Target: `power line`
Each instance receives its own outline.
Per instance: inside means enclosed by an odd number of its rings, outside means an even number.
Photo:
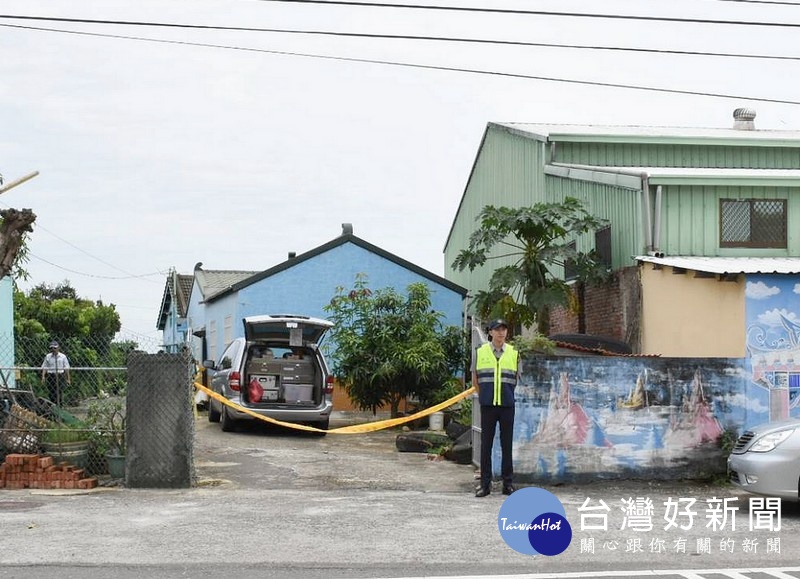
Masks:
[[[270,2],[331,5],[383,8],[430,10],[523,15],[609,19],[643,21],[668,22],[702,24],[725,25],[763,26],[772,27],[800,27],[800,23],[784,23],[760,21],[713,20],[709,19],[647,16],[616,14],[607,14],[549,11],[515,9],[485,8],[453,6],[441,6],[376,2],[363,2],[343,0],[256,0],[262,2]]]
[[[0,24],[0,27],[5,27],[89,36],[150,42],[231,50],[318,59],[402,67],[408,68],[455,72],[511,78],[611,88],[615,88],[673,94],[744,100],[781,104],[800,105],[800,101],[719,93],[664,88],[647,86],[542,76],[464,68],[370,59],[301,53],[225,45],[130,36],[15,25]]]
[[[162,272],[157,272],[139,275],[133,274],[84,250],[76,245],[54,233],[36,222],[35,227],[48,233],[60,241],[88,256],[114,269],[126,274],[126,277],[115,277],[89,274],[68,269],[53,263],[28,251],[28,255],[55,267],[83,276],[105,279],[114,279],[119,280],[123,279],[144,278],[155,275],[166,275]],[[10,207],[4,203],[0,203],[6,207]]]
[[[90,274],[67,268],[54,263],[39,256],[29,251],[28,255],[52,266],[67,272],[91,278],[111,280],[121,280],[137,278],[144,278],[157,275],[162,277],[166,274],[163,272],[156,272],[138,275],[118,276],[109,276]],[[155,280],[146,280],[150,282]]]
[[[130,21],[60,18],[17,16],[0,15],[0,18],[46,21],[54,21],[72,23],[155,27],[227,31],[261,32],[287,34],[333,36],[338,37],[448,42],[457,42],[479,44],[489,44],[517,46],[629,52],[659,54],[778,60],[786,60],[795,61],[800,60],[800,56],[789,56],[735,53],[708,52],[609,46],[564,44],[490,39],[479,39],[459,37],[446,37],[422,35],[405,35],[327,31],[271,28],[222,26]]]
[[[44,230],[60,241],[70,246],[91,258],[96,260],[103,264],[126,274],[126,277],[114,277],[95,275],[78,272],[72,272],[89,277],[94,277],[106,279],[124,279],[139,278],[157,274],[147,274],[137,275],[129,272],[86,251],[65,239],[52,232],[38,224],[36,224],[36,228]],[[55,265],[47,261],[40,257],[34,256],[42,261]]]
[[[727,2],[731,2],[749,4],[758,4],[781,5],[796,6],[800,6],[800,3],[796,2],[787,1],[771,0],[716,0],[714,1]]]

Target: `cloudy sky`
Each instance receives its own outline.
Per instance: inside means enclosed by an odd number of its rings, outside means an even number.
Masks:
[[[31,208],[37,215],[27,267],[32,279],[21,287],[69,280],[81,296],[115,304],[122,317],[123,335],[149,344],[161,339],[155,326],[167,271],[190,273],[198,261],[208,269],[263,270],[284,261],[289,251],[301,253],[337,237],[346,221],[362,238],[440,275],[444,274],[443,246],[487,121],[588,124],[731,127],[734,107],[754,107],[758,129],[800,130],[800,3],[732,0],[560,0],[413,0],[415,4],[513,10],[517,13],[396,8],[301,1],[243,0],[3,0],[0,11],[0,171],[7,182],[36,170],[41,175],[0,196],[0,207]],[[184,25],[167,27],[7,18],[11,16]],[[653,52],[536,46],[532,44],[649,49]],[[412,39],[416,36],[504,41],[499,43]],[[612,18],[537,14],[548,12],[644,17]],[[299,32],[331,32],[405,37],[395,38],[310,34]],[[639,86],[679,92],[647,91],[589,83]],[[295,31],[217,30],[201,27],[236,27]],[[726,52],[738,57],[708,56]]]

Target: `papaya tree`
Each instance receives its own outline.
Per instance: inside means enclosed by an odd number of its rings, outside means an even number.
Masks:
[[[512,323],[527,326],[536,325],[539,335],[549,335],[549,312],[554,305],[573,306],[573,294],[569,285],[558,275],[566,264],[576,271],[578,281],[592,283],[607,277],[606,266],[600,262],[596,252],[578,252],[571,243],[581,234],[604,227],[608,222],[590,215],[577,198],[567,197],[560,203],[537,203],[531,206],[517,208],[485,206],[478,216],[479,226],[470,236],[468,247],[459,253],[451,266],[460,271],[466,269],[473,270],[495,260],[512,260],[510,264],[500,266],[493,271],[487,288],[477,292],[474,301],[477,311],[483,318],[504,317]]]

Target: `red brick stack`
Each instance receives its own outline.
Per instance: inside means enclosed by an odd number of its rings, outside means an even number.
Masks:
[[[56,466],[52,457],[35,454],[9,454],[0,466],[0,488],[13,489],[91,489],[97,487],[98,481],[96,477],[86,477],[84,470],[63,461]]]

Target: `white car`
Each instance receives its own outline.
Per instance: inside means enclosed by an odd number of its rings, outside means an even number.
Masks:
[[[800,419],[790,419],[782,421],[766,423],[747,430],[739,437],[728,459],[728,470],[731,482],[743,490],[754,494],[796,501],[800,500]]]
[[[207,360],[202,364],[208,369],[209,387],[236,405],[257,414],[285,422],[306,424],[327,431],[332,407],[333,378],[318,345],[323,335],[334,324],[327,320],[295,315],[263,315],[244,318],[245,336],[234,340],[221,355],[218,361]],[[220,422],[223,431],[233,431],[239,421],[256,419],[247,413],[211,398],[208,404],[208,417],[210,422]]]

